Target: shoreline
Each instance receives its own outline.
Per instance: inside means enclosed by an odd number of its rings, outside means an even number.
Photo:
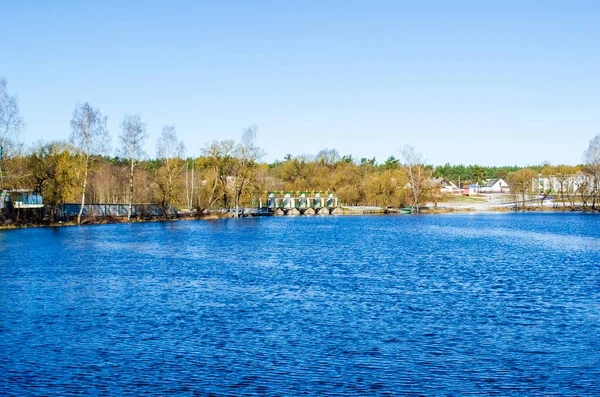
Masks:
[[[459,207],[461,208],[423,208],[418,215],[466,214],[486,214],[509,213],[575,213],[598,214],[600,211],[590,209],[577,206],[575,207],[568,206],[562,207],[538,207],[521,208],[501,207],[482,209]],[[138,223],[148,223],[188,221],[206,221],[222,219],[235,219],[229,216],[206,215],[201,217],[183,217],[168,219],[159,218],[145,219],[137,219],[129,221],[125,218],[117,217],[99,217],[84,219],[80,226],[87,226],[117,224]],[[38,228],[69,227],[78,226],[75,221],[61,221],[53,223],[38,223],[30,222],[19,224],[4,224],[0,225],[0,231],[21,229]],[[412,215],[414,214],[380,213],[372,213],[345,211],[341,214],[332,214],[327,217],[346,216],[391,216]],[[319,215],[299,215],[303,217],[319,217]],[[297,216],[280,215],[275,217],[298,217]],[[250,218],[258,218],[261,216],[250,216]],[[246,217],[240,217],[239,219],[248,218]]]

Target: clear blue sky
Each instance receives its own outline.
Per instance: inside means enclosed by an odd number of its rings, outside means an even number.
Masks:
[[[253,123],[259,127],[258,142],[267,152],[266,161],[335,147],[340,153],[383,160],[406,144],[412,144],[430,163],[477,163],[487,165],[556,163],[578,163],[590,139],[600,131],[600,1],[240,1],[141,2],[128,1],[3,1],[0,13],[0,77],[7,79],[9,92],[18,95],[21,112],[27,124],[26,141],[66,139],[75,103],[88,101],[107,115],[114,147],[123,115],[138,112],[149,125],[148,153],[155,156],[155,140],[164,124],[175,124],[180,138],[185,142],[189,155],[197,155],[205,141],[240,138],[242,128]]]

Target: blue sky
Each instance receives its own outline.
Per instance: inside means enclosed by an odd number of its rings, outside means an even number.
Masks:
[[[579,163],[590,139],[600,131],[600,2],[596,1],[471,1],[258,1],[87,2],[3,1],[0,14],[0,77],[7,79],[9,92],[18,95],[21,113],[27,123],[26,142],[68,138],[75,103],[87,101],[107,115],[115,147],[120,123],[126,113],[140,113],[149,126],[148,153],[155,156],[155,141],[164,124],[174,124],[190,155],[198,155],[205,141],[239,138],[245,125],[257,124],[259,144],[267,151],[267,161],[331,148],[356,157],[376,157],[379,162],[411,143],[430,163],[477,163],[486,165]]]

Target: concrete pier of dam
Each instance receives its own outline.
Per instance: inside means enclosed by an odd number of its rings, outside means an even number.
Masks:
[[[333,193],[327,192],[285,192],[267,192],[267,198],[266,207],[274,209],[280,208],[285,209],[290,209],[295,208],[299,209],[318,208],[334,208],[338,206],[338,198]],[[259,206],[263,208],[263,198],[259,198]]]
[[[335,194],[328,191],[323,192],[309,191],[286,192],[281,191],[264,192],[263,197],[256,199],[255,204],[257,207],[252,214],[256,216],[314,216],[347,215],[382,214],[387,213],[386,208],[377,206],[349,206],[341,204]]]
[[[327,216],[337,211],[339,207],[338,199],[333,193],[327,192],[283,192],[285,191],[278,192],[272,191],[266,193],[266,201],[263,202],[263,198],[259,198],[259,210],[257,214],[282,216],[315,215]]]
[[[255,207],[248,209],[247,215],[254,216],[315,216],[348,215],[381,214],[387,213],[385,207],[369,206],[345,206],[341,204],[335,194],[328,191],[322,192],[299,192],[270,191],[272,192],[264,192],[264,196],[257,198],[255,196],[254,203]]]

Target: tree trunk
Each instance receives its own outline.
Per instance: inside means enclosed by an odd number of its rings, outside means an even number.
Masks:
[[[239,218],[239,203],[240,199],[243,189],[243,183],[237,190],[236,188],[235,205],[235,218]]]
[[[55,215],[57,207],[56,203],[51,205],[50,216],[50,224],[54,224],[55,222]]]
[[[171,204],[173,192],[173,185],[170,167],[168,167],[167,170],[169,174],[168,176],[168,180],[169,186],[168,185],[167,196],[168,201],[167,203],[168,217],[170,220],[171,214]]]
[[[194,207],[193,206],[194,188],[194,163],[192,163],[191,176],[191,184],[190,203],[190,208]]]
[[[235,207],[235,218],[239,218],[239,192],[236,192]]]
[[[242,181],[238,187],[236,188],[235,207],[235,217],[239,219],[239,201],[244,189],[245,181],[240,177],[238,178],[243,180]]]
[[[188,166],[186,163],[185,168],[185,181],[186,199],[186,205],[188,208],[188,210],[191,206],[190,205],[190,200],[189,183],[188,178],[189,180],[188,173]]]
[[[135,159],[131,158],[130,179],[129,203],[128,214],[128,218],[127,216],[128,222],[131,218],[132,211],[133,197],[133,187],[134,167],[134,160]]]
[[[83,189],[82,196],[82,200],[80,208],[77,219],[77,224],[80,225],[83,211],[85,205],[85,201],[87,182],[88,171],[89,159],[89,154],[86,154],[86,161],[84,175]]]
[[[599,186],[598,179],[597,175],[594,175],[593,179],[592,204],[592,210],[596,210],[597,197],[598,193]]]
[[[417,214],[419,213],[419,188],[415,183],[414,170],[412,164],[409,169],[409,170],[411,177],[411,185],[413,193],[413,198],[414,202],[413,207],[414,213]],[[420,182],[420,169],[419,171],[419,176],[418,174],[419,184]]]

